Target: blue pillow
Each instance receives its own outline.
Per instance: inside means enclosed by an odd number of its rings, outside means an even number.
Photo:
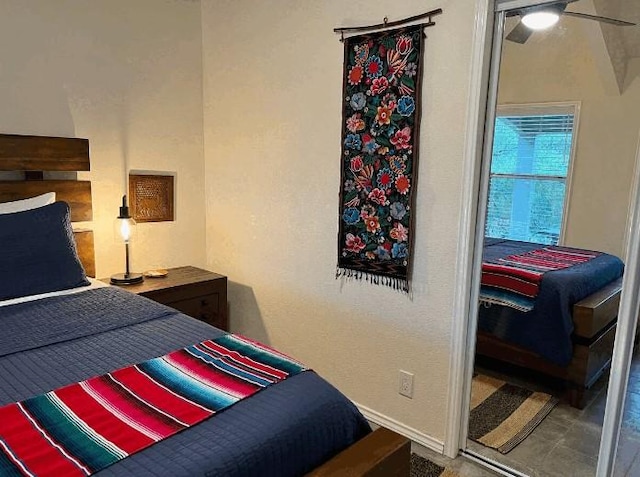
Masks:
[[[78,256],[72,230],[68,205],[63,202],[57,202],[49,205],[26,211],[0,215],[0,300],[63,290],[90,285]]]

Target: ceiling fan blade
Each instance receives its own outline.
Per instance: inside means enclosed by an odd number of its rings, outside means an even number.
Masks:
[[[544,4],[531,7],[515,8],[517,9],[507,10],[505,12],[507,17],[517,16],[521,16],[530,11],[537,10],[545,10],[550,9],[564,11],[568,4],[575,2],[580,0],[563,0],[553,3]]]
[[[527,27],[520,21],[511,31],[506,37],[507,40],[521,44],[524,44],[529,38],[533,32],[532,30]]]
[[[618,26],[634,26],[637,24],[629,22],[601,16],[597,16],[581,13],[564,11],[563,15],[565,15],[592,20],[612,24]]]

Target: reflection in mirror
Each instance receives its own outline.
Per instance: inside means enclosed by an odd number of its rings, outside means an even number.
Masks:
[[[528,475],[595,475],[606,397],[607,377],[615,335],[626,237],[625,233],[640,121],[640,78],[640,50],[631,43],[639,28],[614,26],[563,14],[562,10],[612,16],[624,13],[627,19],[640,21],[640,10],[599,11],[605,2],[581,0],[562,8],[559,22],[546,31],[523,31],[520,12],[508,12],[500,68],[492,154],[490,171],[475,365],[468,433],[468,451]],[[638,429],[636,451],[640,451],[640,397],[638,393]],[[630,0],[606,3],[638,3]]]

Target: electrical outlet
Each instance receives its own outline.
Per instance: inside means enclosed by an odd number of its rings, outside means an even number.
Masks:
[[[413,398],[413,384],[414,374],[401,370],[399,372],[399,394],[403,395],[409,398]]]

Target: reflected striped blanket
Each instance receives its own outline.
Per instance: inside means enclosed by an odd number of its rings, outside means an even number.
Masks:
[[[492,261],[483,261],[480,298],[482,302],[493,303],[508,306],[521,311],[530,311],[534,306],[544,274],[551,271],[569,268],[575,265],[587,262],[601,254],[599,253],[585,250],[554,246],[550,246],[516,255],[512,255]]]
[[[304,366],[270,348],[237,335],[226,335],[219,338],[202,342],[147,361],[61,388],[51,392],[0,408],[0,476],[88,476],[134,453],[206,419],[264,388],[304,371]]]

